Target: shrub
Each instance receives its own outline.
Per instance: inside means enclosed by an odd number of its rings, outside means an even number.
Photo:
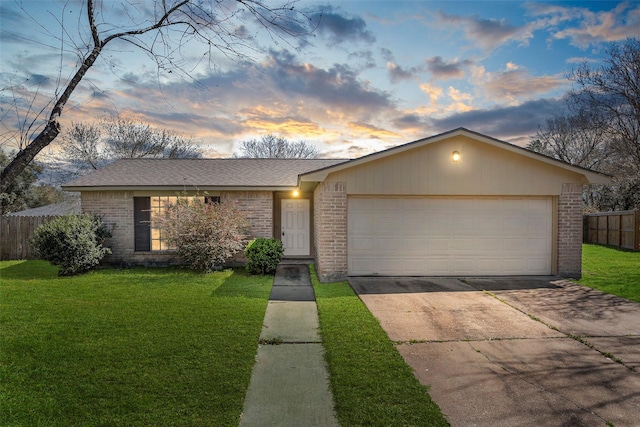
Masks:
[[[247,240],[245,231],[249,225],[244,213],[238,209],[234,203],[206,203],[202,197],[190,199],[179,198],[176,204],[167,206],[164,216],[159,217],[158,221],[163,231],[166,235],[168,244],[174,247],[187,265],[196,270],[208,272],[220,267],[232,256],[242,250]]]
[[[111,237],[111,233],[98,216],[86,214],[79,215],[67,215],[58,217],[49,222],[38,227],[30,240],[30,242],[36,253],[40,258],[60,267],[58,275],[67,276],[83,273],[98,265],[104,256],[111,253],[110,249],[102,246],[106,239]]]
[[[245,249],[245,254],[249,261],[246,266],[247,271],[252,274],[274,274],[278,265],[281,260],[284,249],[281,242],[276,239],[262,238],[258,238],[251,241]]]

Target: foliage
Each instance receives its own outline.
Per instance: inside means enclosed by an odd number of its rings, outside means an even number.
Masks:
[[[578,166],[589,168],[612,175],[614,179],[611,186],[595,185],[585,189],[584,197],[586,209],[598,211],[634,209],[640,207],[640,198],[637,193],[640,182],[640,87],[637,83],[640,79],[640,38],[630,38],[623,42],[611,43],[604,52],[603,65],[595,67],[587,61],[571,71],[567,77],[574,83],[574,88],[565,99],[566,110],[549,119],[546,124],[531,141],[528,148]]]
[[[436,404],[431,400],[426,388],[422,386],[377,321],[355,294],[347,282],[320,284],[312,265],[311,278],[317,300],[320,329],[330,375],[331,388],[334,395],[335,407],[341,425],[350,426],[448,426],[447,422]]]
[[[102,222],[99,217],[87,214],[67,215],[58,217],[37,228],[30,241],[35,251],[40,258],[60,267],[59,275],[66,276],[83,273],[98,265],[104,256],[111,253],[110,249],[103,246],[106,239],[111,237],[111,233]]]
[[[573,115],[568,115],[564,113],[560,113],[546,121],[546,126],[540,129],[533,140],[529,144],[527,148],[574,165],[594,170],[602,170],[606,167],[608,158],[610,154],[609,138],[604,128],[598,125],[598,121],[589,116],[587,112],[583,111]]]
[[[238,426],[250,378],[273,278],[246,275],[243,270],[227,270],[204,275],[184,269],[168,268],[100,269],[81,276],[56,278],[57,269],[42,261],[2,261],[0,265],[0,351],[0,426],[132,426]]]
[[[603,65],[596,67],[586,61],[569,73],[569,79],[574,82],[574,89],[571,95],[571,107],[575,110],[586,110],[592,112],[591,116],[596,116],[611,138],[611,148],[619,168],[627,174],[632,173],[640,176],[640,84],[640,38],[629,38],[622,42],[610,43],[604,53]]]
[[[42,167],[37,164],[29,164],[10,184],[4,192],[0,193],[0,214],[4,214],[41,206],[62,201],[62,196],[61,192],[52,187],[43,185],[35,186],[38,176],[42,171]],[[0,167],[6,166],[9,162],[9,158],[0,147]]]
[[[271,275],[275,274],[276,269],[281,260],[284,249],[281,241],[273,238],[257,238],[248,243],[244,251],[245,255],[249,260],[246,266],[247,271],[252,274],[266,274]]]
[[[178,198],[178,203],[166,207],[164,215],[157,218],[160,227],[166,235],[168,244],[176,248],[177,252],[191,268],[205,272],[209,272],[222,266],[231,257],[243,249],[246,242],[246,230],[248,226],[248,221],[244,213],[232,202],[222,203],[206,203],[202,197],[190,198]]]
[[[72,123],[70,127],[61,134],[61,156],[55,159],[60,161],[64,168],[63,179],[67,180],[76,176],[81,175],[104,166],[114,160],[126,158],[198,158],[202,156],[202,151],[198,145],[196,140],[182,136],[166,129],[156,129],[147,124],[137,120],[121,117],[106,117],[97,122],[85,123]]]
[[[259,140],[253,139],[240,142],[240,154],[234,154],[234,157],[247,158],[317,158],[320,154],[318,149],[304,141],[293,142],[277,136],[270,134],[264,136]]]
[[[602,291],[629,299],[640,303],[640,258],[640,252],[636,252],[589,244],[584,244],[583,249],[583,276],[579,283]]]

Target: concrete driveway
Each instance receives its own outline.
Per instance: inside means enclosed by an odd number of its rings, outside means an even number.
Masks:
[[[617,426],[640,426],[640,305],[562,280],[543,278],[456,279],[452,278],[350,278],[350,283],[393,341],[422,384],[429,386],[429,392],[453,426],[605,426],[607,422]]]

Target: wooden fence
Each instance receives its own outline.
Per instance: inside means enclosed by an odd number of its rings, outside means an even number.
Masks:
[[[640,210],[628,211],[612,212],[588,214],[584,216],[584,242],[624,248],[634,250],[640,250]]]
[[[33,234],[37,227],[57,217],[55,216],[2,216],[0,220],[0,260],[9,260],[32,259],[33,255],[28,240]]]

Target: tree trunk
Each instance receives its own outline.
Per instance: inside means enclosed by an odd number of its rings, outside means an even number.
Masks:
[[[22,150],[17,155],[2,171],[0,175],[0,192],[5,192],[6,190],[13,181],[35,157],[39,152],[50,144],[58,135],[61,129],[58,119],[62,113],[63,109],[70,97],[72,93],[78,85],[88,70],[95,62],[99,55],[105,43],[99,43],[94,47],[90,55],[86,57],[77,72],[69,82],[62,95],[53,107],[52,112],[46,125],[39,135]]]
[[[0,178],[0,189],[3,193],[9,186],[34,158],[38,153],[52,142],[56,138],[60,131],[60,123],[56,120],[50,120],[47,124],[43,131],[24,149],[19,152],[16,156],[2,171]]]

